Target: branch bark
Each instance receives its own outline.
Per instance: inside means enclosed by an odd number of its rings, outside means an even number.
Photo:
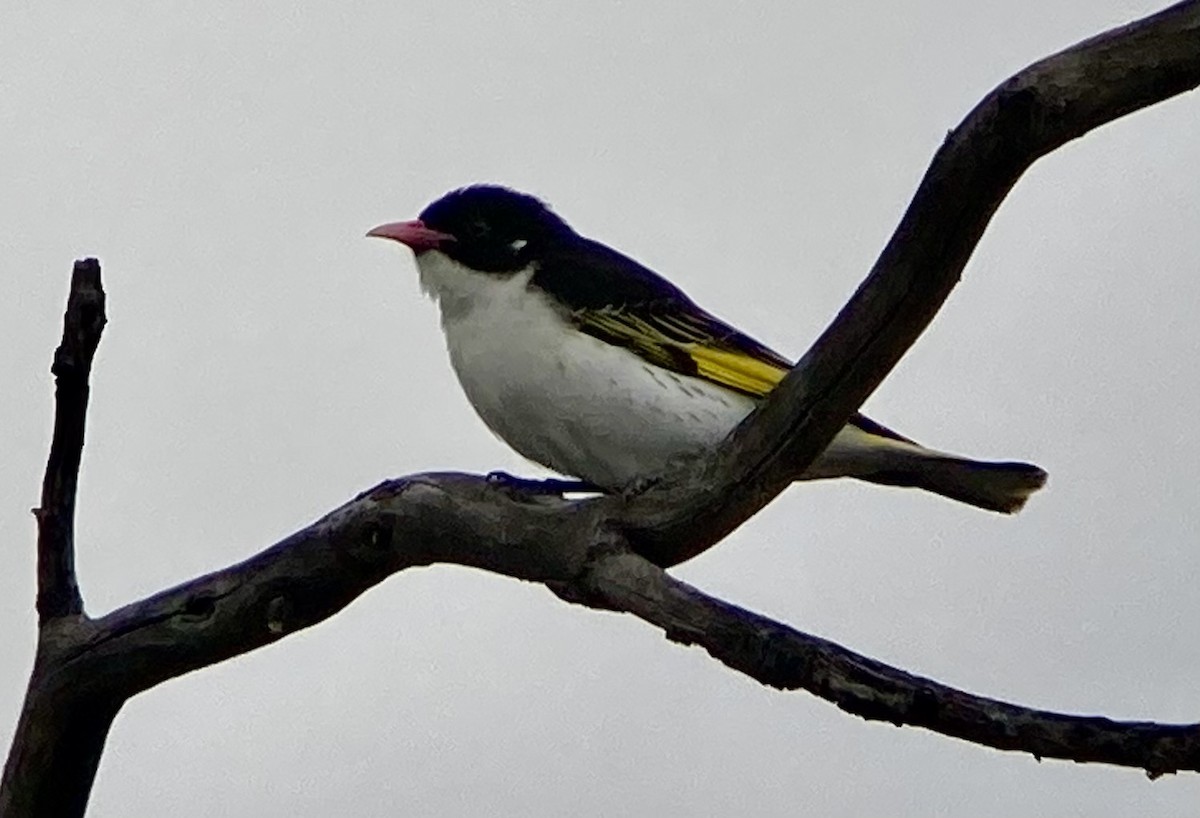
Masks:
[[[862,287],[765,405],[744,423],[712,460],[687,464],[640,493],[578,500],[525,494],[470,474],[425,474],[385,482],[243,563],[209,574],[93,620],[84,616],[73,568],[73,511],[91,363],[104,321],[98,264],[77,263],[55,370],[58,387],[55,430],[39,518],[39,642],[26,699],[0,786],[0,815],[82,815],[108,730],[123,701],[162,682],[267,644],[329,617],[384,578],[408,567],[443,562],[472,566],[545,585],[569,602],[635,614],[680,642],[699,645],[734,670],[781,689],[805,689],[861,717],[923,727],[997,748],[1051,757],[1142,767],[1152,774],[1200,769],[1200,725],[1130,723],[1038,711],[967,694],[893,668],[710,597],[672,578],[663,570],[710,547],[772,500],[817,455],[925,328],[954,285],[990,218],[1015,181],[1037,158],[1103,123],[1200,85],[1200,0],[1192,0],[1089,40],[1027,68],[991,92],[949,136],[937,154],[899,227]]]
[[[123,700],[64,671],[60,651],[73,645],[85,620],[74,565],[74,522],[76,493],[83,446],[91,365],[107,319],[99,264],[94,258],[75,262],[66,308],[62,341],[56,351],[51,369],[56,381],[55,423],[39,508],[33,510],[38,523],[37,607],[39,624],[38,644],[26,698],[0,785],[0,815],[82,815],[111,723]]]
[[[84,437],[91,365],[105,324],[105,296],[101,285],[99,264],[94,258],[75,263],[64,321],[63,338],[55,353],[51,371],[56,377],[56,406],[54,431],[44,478],[40,508],[34,510],[38,523],[38,583],[37,608],[41,624],[55,618],[81,614],[83,607],[74,569],[74,517],[78,475]]]

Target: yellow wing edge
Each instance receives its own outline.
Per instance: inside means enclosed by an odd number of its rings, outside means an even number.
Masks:
[[[753,397],[763,397],[778,385],[790,369],[784,360],[763,346],[761,356],[750,350],[739,349],[727,339],[723,341],[705,331],[705,327],[691,325],[678,318],[666,316],[650,319],[627,312],[589,311],[576,316],[584,328],[597,330],[650,362],[681,374],[695,376]],[[688,359],[695,369],[683,368]],[[761,346],[747,338],[747,345]]]
[[[684,348],[697,366],[699,375],[710,381],[756,397],[763,397],[773,390],[786,375],[789,370],[773,363],[762,360],[742,351],[729,350],[696,344]]]

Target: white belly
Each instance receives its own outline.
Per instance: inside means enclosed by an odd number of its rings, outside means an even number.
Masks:
[[[521,454],[556,471],[614,490],[662,472],[673,457],[716,446],[754,406],[752,399],[707,382],[654,367],[632,353],[586,335],[566,325],[543,294],[529,287],[530,272],[502,278],[466,272],[440,254],[426,253],[420,259],[423,282],[439,299],[450,360],[468,398],[487,426]],[[462,274],[473,277],[469,282],[458,280]]]

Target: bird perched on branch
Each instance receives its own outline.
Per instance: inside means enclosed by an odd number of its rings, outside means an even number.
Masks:
[[[452,365],[471,404],[488,427],[526,458],[607,491],[616,491],[663,473],[674,458],[715,448],[782,379],[793,363],[697,306],[682,291],[646,267],[599,242],[580,235],[538,199],[500,186],[478,185],[452,191],[425,208],[416,220],[380,225],[367,235],[395,240],[413,249],[422,288],[437,301]],[[847,476],[882,484],[917,487],[988,510],[1015,513],[1045,483],[1046,473],[1035,465],[1013,462],[984,462],[930,450],[857,413],[804,473],[801,480]]]

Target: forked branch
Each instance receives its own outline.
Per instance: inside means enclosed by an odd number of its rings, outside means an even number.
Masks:
[[[577,500],[521,493],[481,477],[458,474],[417,475],[382,484],[251,559],[125,607],[95,621],[84,616],[73,568],[73,516],[90,366],[103,323],[103,295],[95,261],[77,264],[55,373],[59,382],[55,430],[39,517],[39,650],[0,789],[0,813],[9,818],[82,815],[109,726],[125,700],[168,679],[248,651],[322,621],[391,574],[417,564],[456,563],[545,584],[563,599],[598,608],[629,612],[663,629],[670,639],[701,646],[728,666],[778,689],[805,689],[861,717],[923,727],[985,745],[1051,757],[1142,767],[1153,774],[1200,769],[1200,725],[1124,723],[1038,711],[974,696],[913,676],[715,599],[673,579],[663,570],[706,550],[768,503],[818,454],[924,330],[953,287],[996,208],[1022,173],[1040,156],[1102,124],[1200,85],[1200,0],[1189,0],[1131,25],[1110,31],[1029,67],[991,92],[942,145],[893,238],[858,292],[764,406],[747,420],[711,461],[686,467],[639,494]]]

